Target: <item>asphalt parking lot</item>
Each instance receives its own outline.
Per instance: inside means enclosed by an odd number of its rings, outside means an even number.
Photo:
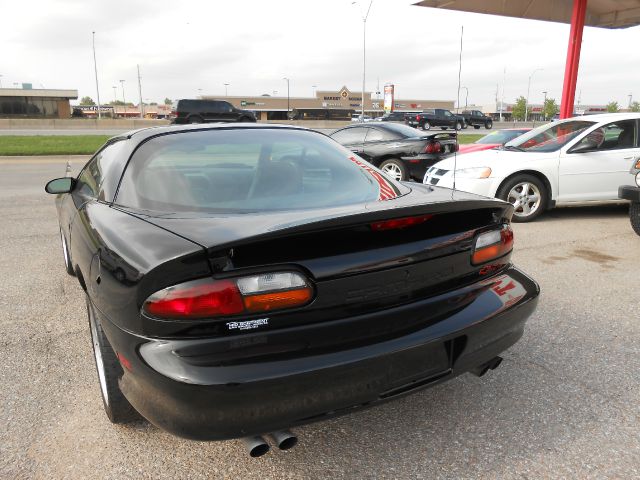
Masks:
[[[0,232],[0,308],[0,376],[0,478],[244,478],[491,478],[640,478],[640,301],[637,285],[640,239],[630,228],[626,205],[557,209],[531,224],[516,224],[515,262],[539,282],[543,293],[523,339],[505,354],[502,367],[480,379],[469,375],[370,410],[297,429],[301,443],[289,452],[274,451],[256,460],[248,457],[238,442],[206,443],[181,440],[143,422],[129,426],[112,426],[104,415],[92,356],[82,290],[75,279],[64,273],[53,198],[42,191],[45,180],[64,175],[65,161],[30,159],[0,160],[0,195],[4,224]],[[74,161],[74,172],[82,164]]]

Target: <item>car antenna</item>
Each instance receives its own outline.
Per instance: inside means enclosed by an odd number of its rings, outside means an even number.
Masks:
[[[461,29],[460,41],[459,64],[458,84],[457,89],[457,101],[458,113],[459,111],[460,101],[461,79],[462,59],[463,37],[464,27],[462,24]],[[456,147],[454,150],[454,159],[453,182],[453,186],[452,197],[455,192],[456,188],[456,181],[457,159],[457,153],[459,144],[458,133],[456,133]]]

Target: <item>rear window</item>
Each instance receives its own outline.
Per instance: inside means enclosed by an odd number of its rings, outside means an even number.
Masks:
[[[385,177],[332,140],[318,133],[287,129],[225,129],[198,131],[186,131],[155,137],[146,142],[135,152],[124,173],[116,201],[119,205],[163,212],[247,212],[321,208],[391,199],[407,192],[407,188]]]

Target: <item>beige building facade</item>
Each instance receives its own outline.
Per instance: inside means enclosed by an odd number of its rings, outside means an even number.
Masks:
[[[349,120],[352,115],[360,112],[362,107],[362,92],[353,91],[344,86],[338,90],[334,91],[326,90],[317,90],[314,97],[294,97],[263,95],[259,96],[214,96],[204,95],[200,98],[227,101],[237,107],[255,112],[258,120],[285,120],[289,111],[289,118],[316,120]],[[455,106],[453,100],[396,99],[394,101],[394,111],[409,112],[418,112],[428,108],[440,108],[451,109]],[[370,92],[365,92],[364,99],[365,114],[374,117],[381,116],[383,112],[383,98]]]

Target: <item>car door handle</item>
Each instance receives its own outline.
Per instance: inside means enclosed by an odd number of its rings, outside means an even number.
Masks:
[[[630,157],[625,157],[622,159],[627,160],[635,160],[640,159],[640,156],[628,156]]]

